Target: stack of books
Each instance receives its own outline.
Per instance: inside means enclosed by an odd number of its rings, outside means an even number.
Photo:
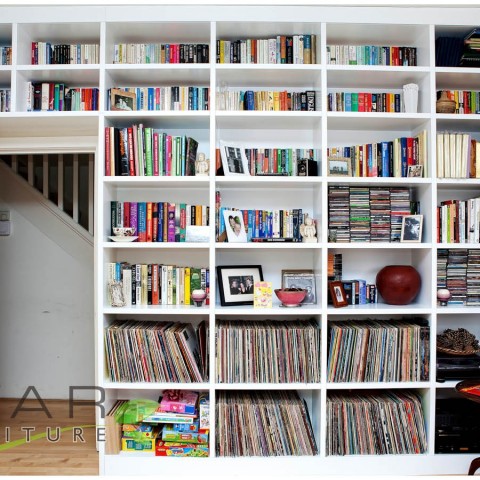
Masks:
[[[474,28],[464,39],[464,48],[463,53],[460,60],[460,66],[467,67],[472,67],[476,68],[480,67],[480,28]]]

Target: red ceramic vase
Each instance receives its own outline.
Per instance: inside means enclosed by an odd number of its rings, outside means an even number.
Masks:
[[[387,304],[396,305],[406,305],[411,303],[419,293],[421,285],[421,277],[415,268],[409,265],[390,265],[384,267],[377,273],[376,280],[378,291]]]

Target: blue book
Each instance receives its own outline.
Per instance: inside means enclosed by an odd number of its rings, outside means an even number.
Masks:
[[[146,206],[146,202],[138,202],[138,231],[137,235],[139,236],[138,241],[141,242],[145,242],[146,240],[146,212],[147,208]]]
[[[163,236],[164,216],[164,206],[163,202],[159,202],[158,205],[158,234],[157,232],[158,240],[159,242],[163,242]]]
[[[408,164],[407,163],[407,138],[405,137],[401,137],[400,139],[401,155],[401,177],[407,177]]]
[[[245,92],[245,110],[249,110],[251,111],[255,110],[254,103],[254,92],[250,90]]]
[[[344,97],[344,105],[345,111],[349,112],[352,111],[352,96],[350,92],[345,92]]]
[[[153,87],[149,87],[148,90],[148,110],[154,110],[155,108],[155,104],[154,106],[155,100],[155,90]]]
[[[389,142],[385,141],[381,142],[382,173],[382,177],[390,177],[390,171],[389,150]]]
[[[253,237],[255,218],[254,210],[248,210],[248,214],[247,237],[247,241],[251,241],[252,236]]]

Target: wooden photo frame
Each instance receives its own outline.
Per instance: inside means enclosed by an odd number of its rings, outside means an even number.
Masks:
[[[423,221],[423,215],[405,215],[402,219],[401,242],[409,243],[420,243],[422,239]]]
[[[249,176],[250,174],[248,167],[248,163],[245,152],[245,148],[242,146],[229,143],[220,142],[220,151],[224,173],[225,176]]]
[[[343,307],[348,306],[348,303],[345,291],[343,285],[342,281],[331,281],[328,285],[330,294],[335,308]]]
[[[347,157],[328,157],[328,176],[348,177],[352,177],[351,159]]]
[[[301,304],[316,304],[316,293],[315,276],[313,270],[303,269],[305,270],[282,270],[282,288],[299,288],[307,290],[307,294]]]
[[[136,94],[133,92],[129,92],[119,89],[112,88],[110,91],[110,111],[136,111]]]
[[[254,287],[255,283],[263,281],[263,274],[261,265],[236,265],[234,266],[217,266],[217,280],[219,288],[219,292],[220,302],[222,306],[254,305]]]
[[[409,165],[408,168],[407,173],[407,177],[416,178],[422,178],[423,176],[423,165]]]

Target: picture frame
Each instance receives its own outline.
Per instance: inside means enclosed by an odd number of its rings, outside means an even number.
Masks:
[[[343,285],[342,281],[332,281],[328,283],[329,290],[333,303],[334,307],[337,308],[348,306],[348,303],[345,291]]]
[[[420,243],[422,239],[423,221],[423,215],[406,215],[402,217],[401,242],[408,243]]]
[[[219,288],[219,295],[221,306],[229,306],[250,305],[254,305],[254,285],[258,282],[263,282],[263,274],[261,265],[234,265],[230,266],[217,266],[217,281]]]
[[[248,167],[248,163],[245,152],[245,148],[241,145],[230,143],[220,142],[220,153],[225,177],[226,176],[249,176],[250,174]]]
[[[351,159],[347,157],[328,157],[328,176],[345,177],[352,177],[351,163]]]
[[[108,282],[108,289],[110,301],[112,307],[122,307],[126,306],[126,302],[124,296],[123,286],[122,282]]]
[[[282,288],[298,288],[307,289],[307,294],[301,304],[316,304],[317,302],[315,276],[313,270],[305,269],[297,269],[295,270],[282,270]]]
[[[407,177],[416,178],[422,178],[423,176],[423,165],[409,165],[408,168],[407,173]]]
[[[243,215],[240,210],[224,210],[223,215],[227,237],[229,243],[246,243],[248,239],[244,224]]]
[[[112,88],[110,91],[110,111],[136,111],[137,107],[136,102],[136,94],[133,92],[128,92],[121,89]]]

